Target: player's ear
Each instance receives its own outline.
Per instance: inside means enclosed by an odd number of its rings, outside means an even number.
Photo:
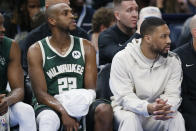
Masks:
[[[120,14],[118,10],[114,10],[114,15],[116,19],[116,20],[120,20]]]
[[[152,38],[151,37],[150,35],[144,35],[145,42],[146,41],[148,42],[146,43],[151,43]]]
[[[48,18],[48,23],[53,26],[56,24],[56,20],[53,18]]]

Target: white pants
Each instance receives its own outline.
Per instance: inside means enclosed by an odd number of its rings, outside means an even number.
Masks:
[[[37,124],[39,128],[39,131],[57,131],[59,129],[60,125],[60,120],[56,112],[55,112],[51,110],[44,110],[40,112],[37,117]]]
[[[22,102],[19,102],[11,106],[10,107],[9,113],[10,125],[11,127],[17,125],[19,125],[19,131],[36,131],[37,129],[36,130],[35,114],[33,108],[29,105]]]
[[[181,114],[178,112],[175,113],[174,118],[170,119],[166,121],[158,120],[156,120],[152,117],[147,117],[141,116],[129,111],[121,110],[117,110],[113,112],[115,113],[114,114],[115,124],[117,127],[115,128],[119,130],[117,131],[185,131],[185,127],[184,120]]]

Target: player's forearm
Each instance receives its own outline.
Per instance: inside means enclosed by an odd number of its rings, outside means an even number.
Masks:
[[[17,88],[15,89],[14,89],[9,93],[7,97],[5,97],[5,99],[7,102],[8,106],[9,106],[23,100],[24,96],[24,89],[22,88]]]
[[[39,103],[46,105],[52,109],[56,111],[61,114],[66,114],[67,112],[66,111],[59,101],[57,100],[52,96],[46,93],[39,93],[41,94],[37,94],[36,97]]]

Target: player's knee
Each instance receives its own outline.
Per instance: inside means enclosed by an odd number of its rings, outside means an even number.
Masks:
[[[33,117],[34,119],[35,115],[34,111],[32,107],[32,106],[29,105],[21,102],[17,103],[16,103],[14,108],[18,115],[18,118],[24,121],[28,121],[30,117],[31,119]]]
[[[101,121],[105,123],[112,123],[113,119],[113,112],[112,107],[108,104],[101,104],[97,106],[95,110],[95,121]]]
[[[132,112],[128,111],[120,111],[118,112],[119,111],[115,112],[115,120],[117,125],[120,124],[131,125],[129,124],[136,125],[140,124],[139,116],[136,114]]]
[[[39,129],[42,130],[46,130],[46,128],[50,130],[52,130],[54,127],[54,130],[58,130],[58,129],[60,126],[60,120],[58,116],[54,111],[50,110],[45,110],[40,113],[39,114],[37,117],[37,122],[39,126]]]
[[[32,106],[31,106],[27,104],[25,104],[23,108],[24,113],[23,111],[23,113],[28,114],[30,116],[35,116],[34,110],[33,110]]]
[[[181,114],[180,112],[176,112],[176,114],[175,114],[173,119],[171,119],[172,122],[177,123],[181,123],[183,126],[184,122],[184,119]]]
[[[177,111],[174,115],[173,118],[165,122],[167,122],[167,124],[166,124],[169,129],[167,130],[178,131],[185,131],[185,123],[183,118],[180,112]],[[168,125],[169,123],[169,127]]]

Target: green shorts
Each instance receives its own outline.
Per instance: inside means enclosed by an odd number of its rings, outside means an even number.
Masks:
[[[96,100],[90,105],[88,115],[87,113],[86,120],[86,125],[87,131],[93,131],[94,129],[94,116],[96,107],[100,104],[110,104],[110,101],[103,99],[98,99]],[[35,111],[35,113],[36,117],[37,117],[39,113],[45,110],[52,110],[51,108],[47,106],[42,104],[38,104],[36,103],[34,107]],[[58,114],[59,118],[61,118],[59,113],[55,112]]]

